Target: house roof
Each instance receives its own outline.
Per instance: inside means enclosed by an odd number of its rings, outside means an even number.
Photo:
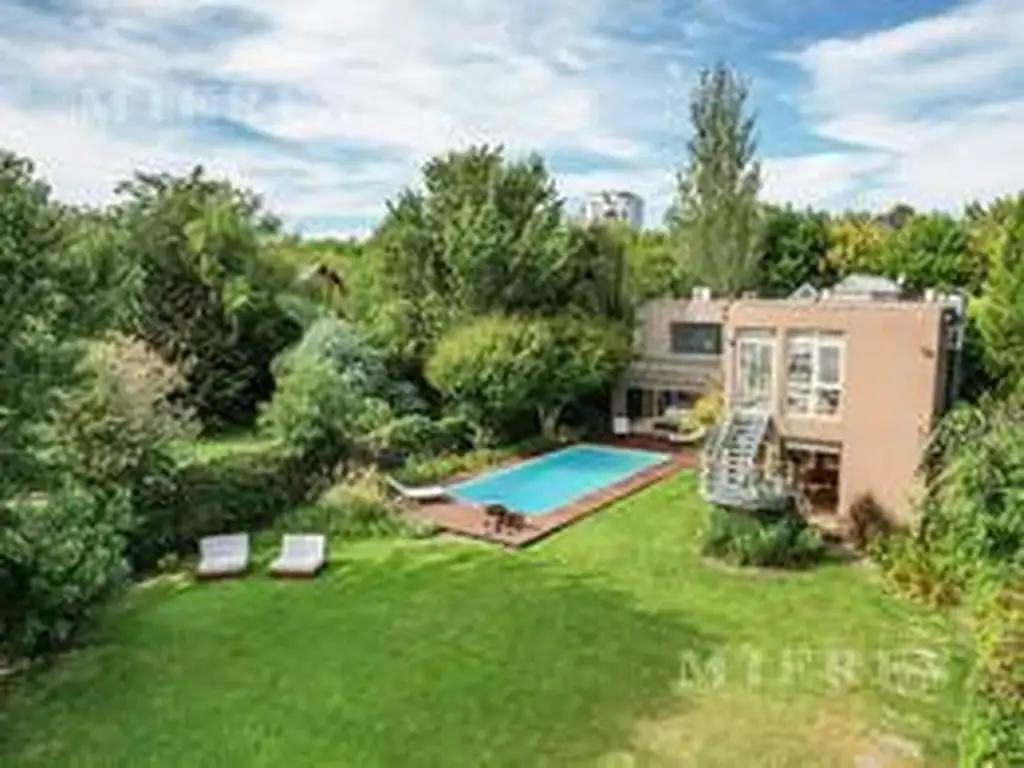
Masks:
[[[876,275],[866,274],[852,274],[836,285],[833,290],[835,294],[846,295],[867,295],[884,294],[899,295],[903,292],[901,286],[896,282],[888,278]]]
[[[817,298],[819,294],[818,290],[810,283],[804,283],[792,293],[789,298],[797,300],[808,300]]]

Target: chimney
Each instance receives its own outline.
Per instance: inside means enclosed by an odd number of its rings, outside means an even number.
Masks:
[[[711,288],[700,286],[694,288],[692,292],[692,297],[694,301],[710,301],[712,297]]]

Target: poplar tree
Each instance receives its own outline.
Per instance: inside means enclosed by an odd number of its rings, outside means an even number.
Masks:
[[[755,116],[747,110],[749,84],[739,74],[724,64],[702,72],[693,93],[690,108],[692,135],[688,142],[688,159],[677,176],[677,197],[668,221],[674,236],[676,251],[686,270],[700,283],[725,296],[736,296],[751,286],[756,278],[762,224],[758,196],[761,186],[761,169],[756,157]]]

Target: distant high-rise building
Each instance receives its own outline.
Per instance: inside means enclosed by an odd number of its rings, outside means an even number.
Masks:
[[[588,195],[584,204],[583,217],[585,221],[591,222],[615,220],[623,222],[636,229],[641,229],[643,225],[644,204],[641,197],[629,191],[603,191]]]

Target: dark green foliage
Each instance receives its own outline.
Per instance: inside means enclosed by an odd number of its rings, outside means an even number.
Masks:
[[[184,465],[177,474],[175,494],[155,504],[133,531],[130,550],[140,568],[152,568],[165,555],[174,553],[185,556],[194,554],[200,537],[228,532],[256,532],[273,525],[280,516],[315,497],[329,480],[329,473],[316,461],[277,450],[254,454],[227,456],[217,461]]]
[[[76,643],[109,599],[119,591],[127,574],[124,552],[125,537],[131,524],[130,508],[124,496],[100,497],[79,486],[69,484],[44,495],[11,502],[0,507],[0,518],[5,518],[0,526],[0,654],[13,658],[38,656],[60,651]]]
[[[304,358],[285,367],[277,382],[277,388],[272,401],[264,407],[260,421],[262,429],[296,456],[302,456],[329,468],[354,456],[358,450],[360,440],[393,418],[386,401],[368,396],[343,373],[324,360]]]
[[[483,146],[435,157],[423,167],[423,191],[407,190],[394,201],[367,251],[353,267],[352,281],[358,286],[350,292],[353,313],[392,357],[415,369],[422,367],[437,340],[449,329],[479,315],[494,314],[546,315],[574,311],[616,317],[627,315],[625,254],[621,240],[603,227],[577,228],[564,222],[563,203],[543,161],[537,155],[513,162],[506,159],[502,149]]]
[[[795,569],[808,567],[824,559],[826,551],[820,532],[792,511],[779,515],[761,515],[714,507],[710,511],[709,523],[704,535],[702,550],[704,554],[738,566]]]
[[[65,270],[60,263],[60,248],[66,233],[66,223],[58,206],[51,201],[49,187],[35,175],[35,168],[29,161],[0,150],[0,501],[17,488],[44,482],[34,446],[33,428],[53,408],[59,388],[67,384],[77,356],[75,350],[62,343],[77,330],[63,311],[71,301],[65,289]]]
[[[472,427],[468,420],[460,417],[447,417],[438,421],[418,413],[394,419],[376,432],[370,437],[375,450],[397,451],[410,455],[429,456],[439,454],[463,452],[470,447],[472,438]]]
[[[1012,564],[1024,568],[1024,506],[1020,492],[1024,485],[1024,412],[1022,394],[1005,401],[989,401],[978,407],[965,406],[952,412],[945,418],[934,436],[929,454],[932,471],[932,480],[924,509],[923,533],[933,550],[947,558],[954,568],[961,587],[990,570]]]
[[[916,214],[906,218],[900,227],[891,229],[884,238],[880,258],[879,271],[894,279],[902,276],[908,289],[915,292],[931,287],[942,290],[960,289],[972,293],[979,290],[986,268],[983,258],[979,258],[971,248],[969,231],[964,222],[946,214]]]
[[[428,364],[427,379],[455,405],[465,408],[482,430],[502,434],[510,420],[520,420],[531,411],[535,412],[541,433],[550,438],[555,436],[562,413],[569,404],[610,385],[628,363],[630,352],[629,340],[622,325],[596,318],[565,316],[544,319],[496,315],[481,318],[452,331],[441,340]]]
[[[1024,382],[1024,196],[1016,202],[1011,215],[993,248],[990,267],[982,294],[971,308],[977,323],[987,369],[1003,393],[1010,393]]]
[[[266,258],[265,249],[279,237],[279,222],[264,211],[259,198],[226,182],[209,179],[199,167],[186,177],[141,174],[118,187],[123,200],[116,212],[120,239],[109,245],[136,267],[132,295],[124,323],[126,330],[148,342],[164,359],[187,367],[188,386],[184,397],[207,426],[243,425],[252,421],[258,403],[269,398],[274,388],[270,365],[279,352],[299,337],[300,327],[275,301],[290,273],[282,272]]]
[[[828,214],[810,210],[802,211],[789,207],[782,208],[770,207],[766,213],[758,270],[757,288],[759,295],[767,297],[787,297],[803,284],[807,282],[817,287],[833,284],[836,276],[827,259],[830,243]]]
[[[980,599],[976,615],[976,661],[971,677],[966,710],[960,736],[960,765],[966,768],[981,766],[1007,768],[1024,764],[1024,575],[1019,571],[989,585]]]

